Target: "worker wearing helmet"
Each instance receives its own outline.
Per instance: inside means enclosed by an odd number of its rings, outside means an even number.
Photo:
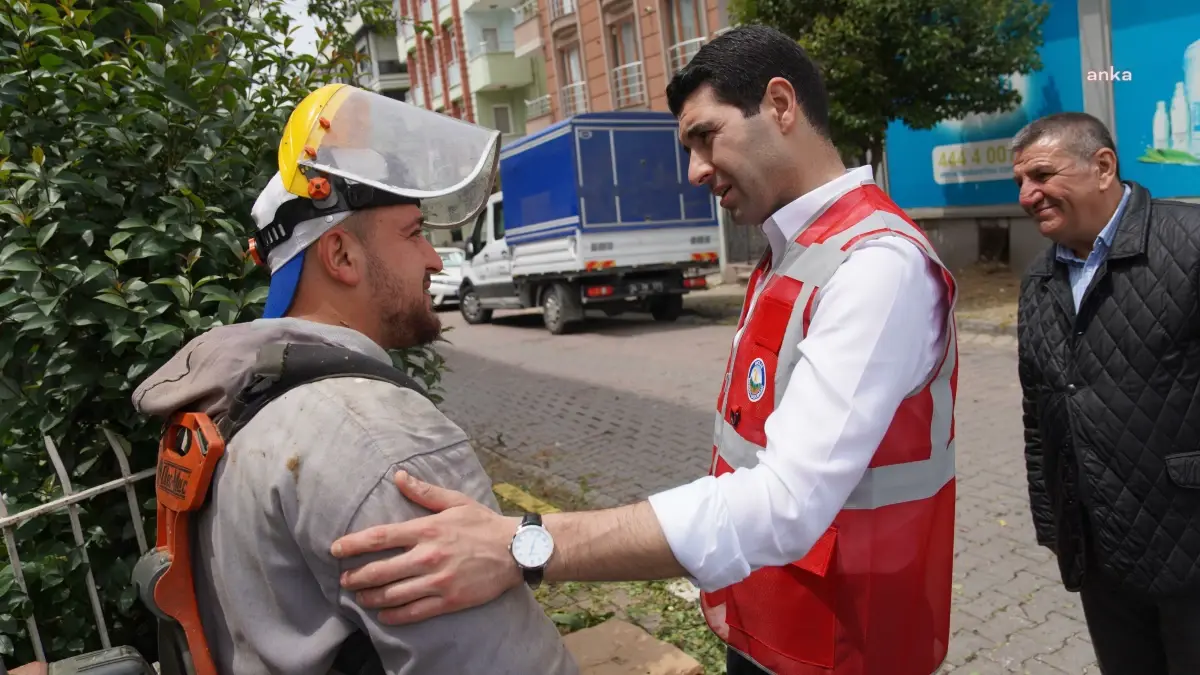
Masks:
[[[422,393],[387,381],[344,377],[319,380],[290,389],[264,406],[227,441],[225,455],[214,475],[209,501],[197,522],[193,560],[196,602],[208,648],[218,673],[324,674],[350,643],[374,653],[386,673],[507,673],[570,674],[578,671],[556,630],[527,588],[517,588],[477,608],[406,628],[385,625],[338,584],[348,565],[329,554],[331,543],[348,532],[418,517],[423,511],[395,491],[393,479],[397,469],[464,492],[498,509],[488,480],[463,431],[443,415]],[[495,180],[499,133],[346,85],[331,85],[310,94],[292,113],[279,148],[278,173],[269,180],[251,211],[257,227],[250,251],[271,273],[263,319],[216,328],[194,339],[134,391],[134,403],[141,412],[166,417],[179,410],[198,410],[223,423],[260,375],[267,345],[332,345],[390,366],[389,351],[417,346],[438,338],[440,325],[426,290],[442,261],[423,234],[425,228],[456,228],[472,221],[484,207]]]

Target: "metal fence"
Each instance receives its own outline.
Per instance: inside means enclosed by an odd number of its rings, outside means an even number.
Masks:
[[[111,647],[108,630],[87,551],[79,514],[79,504],[104,493],[123,489],[126,493],[136,539],[141,553],[145,553],[148,548],[143,519],[135,491],[135,482],[155,476],[155,468],[150,468],[131,474],[128,458],[129,450],[118,436],[107,429],[102,429],[107,441],[115,455],[121,472],[121,478],[76,492],[53,440],[47,436],[43,439],[47,453],[54,467],[63,496],[47,503],[10,515],[8,511],[7,497],[0,495],[0,529],[18,588],[28,597],[29,592],[22,569],[14,532],[19,525],[34,518],[65,511],[69,519],[75,543],[79,550],[86,573],[86,585],[98,633],[104,649]],[[37,660],[46,660],[45,650],[36,621],[32,615],[25,621]],[[5,672],[1,661],[0,673]]]

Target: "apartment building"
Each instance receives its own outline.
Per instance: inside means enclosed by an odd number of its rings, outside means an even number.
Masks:
[[[420,24],[432,26],[432,34],[414,29],[412,22],[402,20],[398,30],[398,45],[406,59],[413,84],[408,102],[501,131],[504,143],[526,134],[526,100],[537,99],[544,94],[543,60],[538,55],[516,54],[514,42],[517,0],[397,0],[397,11],[401,17],[410,17]]]
[[[354,36],[356,49],[359,57],[356,68],[356,84],[393,98],[405,100],[410,88],[410,78],[408,72],[408,63],[402,57],[395,37],[390,35],[382,35],[363,25],[361,18],[357,15],[347,22],[346,28],[350,34]]]
[[[514,54],[539,56],[547,79],[543,94],[526,102],[526,131],[532,132],[578,113],[628,109],[667,111],[665,88],[671,76],[691,59],[703,44],[730,25],[725,0],[643,0],[642,5],[632,0],[527,0],[518,7],[514,39]]]

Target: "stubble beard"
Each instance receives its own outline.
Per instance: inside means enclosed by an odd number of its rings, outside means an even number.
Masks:
[[[381,322],[385,338],[390,349],[404,349],[433,343],[440,335],[441,329],[440,318],[430,304],[423,290],[416,296],[402,284],[389,275],[388,270],[377,256],[369,254],[368,266],[372,285],[372,293],[377,304],[382,310]]]

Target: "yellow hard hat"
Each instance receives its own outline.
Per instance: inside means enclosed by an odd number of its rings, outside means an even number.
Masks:
[[[327,127],[321,123],[322,119],[328,120],[337,113],[337,109],[345,99],[345,84],[328,84],[314,91],[304,98],[291,114],[284,128],[278,151],[278,163],[280,175],[287,191],[308,199],[308,179],[300,170],[300,164],[305,158],[305,147],[313,151],[319,146]],[[336,96],[341,91],[342,96]]]
[[[294,109],[284,129],[278,152],[278,169],[285,189],[296,196],[326,203],[330,196],[329,179],[363,185],[420,203],[426,227],[451,230],[473,221],[488,201],[497,174],[501,132],[414,106],[371,91],[344,84],[329,84],[312,92]]]

